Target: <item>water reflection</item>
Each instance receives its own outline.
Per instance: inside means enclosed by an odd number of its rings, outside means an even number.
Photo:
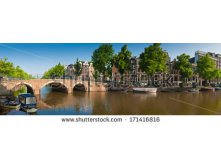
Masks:
[[[221,91],[217,92],[212,92],[192,93],[186,92],[168,93],[146,94],[123,93],[117,92],[75,92],[72,94],[67,94],[59,92],[52,92],[48,91],[41,94],[38,98],[38,103],[39,109],[36,114],[43,115],[91,115],[89,114],[98,115],[201,115],[220,114],[221,104]],[[12,111],[7,114],[21,114],[20,112]]]

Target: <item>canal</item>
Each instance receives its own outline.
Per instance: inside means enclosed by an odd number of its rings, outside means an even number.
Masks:
[[[164,92],[153,94],[128,93],[116,92],[74,92],[73,94],[69,94],[61,92],[56,92],[46,89],[41,92],[41,95],[37,96],[38,100],[38,107],[39,109],[36,114],[39,115],[213,115],[217,115],[221,113],[221,91],[211,92],[189,93],[191,92]],[[10,110],[12,111],[1,111],[0,115],[1,114],[16,115],[25,115],[26,113],[22,111]]]

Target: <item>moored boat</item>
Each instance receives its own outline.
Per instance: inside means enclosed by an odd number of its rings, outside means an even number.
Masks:
[[[35,96],[29,93],[25,93],[27,94],[19,94],[19,101],[21,104],[21,108],[20,106],[21,110],[22,110],[28,113],[35,113],[37,110],[37,101]]]
[[[221,90],[221,87],[215,87],[215,90]]]
[[[192,92],[199,92],[199,89],[195,88],[191,88],[193,89],[190,89],[187,91]]]
[[[9,97],[0,97],[0,106],[4,108],[15,109],[20,109],[20,104],[18,100],[18,99],[11,100]]]
[[[157,88],[133,88],[133,92],[142,93],[156,93],[157,92]]]
[[[215,91],[215,88],[211,87],[203,87],[199,90],[202,91]]]
[[[0,105],[2,105],[8,101],[7,97],[3,96],[1,96],[0,99]]]
[[[16,101],[9,101],[3,105],[3,107],[11,109],[20,109],[20,103]]]
[[[120,91],[124,91],[124,88],[118,87],[112,87],[108,89],[108,91],[112,91],[116,92]]]

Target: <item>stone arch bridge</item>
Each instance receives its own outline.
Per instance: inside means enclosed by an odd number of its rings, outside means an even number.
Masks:
[[[40,94],[40,90],[45,86],[52,84],[59,84],[64,88],[66,88],[68,93],[72,93],[75,86],[78,85],[84,86],[86,92],[95,91],[106,91],[107,89],[107,85],[104,83],[100,82],[88,81],[79,80],[61,79],[31,79],[29,80],[11,80],[6,81],[1,85],[8,91],[12,91],[16,89],[19,85],[25,85],[29,91],[30,90],[34,94]]]

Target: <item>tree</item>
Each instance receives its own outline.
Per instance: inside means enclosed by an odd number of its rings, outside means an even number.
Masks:
[[[16,66],[16,68],[13,63],[8,61],[8,59],[6,58],[2,59],[0,59],[0,75],[7,77],[10,77],[24,79],[30,79],[33,77],[27,73],[22,69],[21,70],[20,66]]]
[[[218,83],[218,81],[221,77],[221,70],[215,69],[213,73],[215,79],[216,77],[217,81]]]
[[[104,77],[110,76],[112,71],[112,60],[114,52],[113,48],[111,44],[103,44],[99,46],[99,48],[94,51],[92,56],[92,60],[93,66],[95,70],[96,71],[101,74],[103,74]]]
[[[74,69],[75,71],[74,72],[77,77],[81,75],[82,71],[82,65],[80,61],[79,61],[77,57],[77,60],[75,64],[74,65]]]
[[[153,83],[153,75],[157,72],[164,72],[167,70],[167,66],[166,63],[169,59],[169,57],[167,53],[161,48],[161,44],[156,43],[152,45],[149,45],[151,46],[145,48],[143,53],[142,51],[141,55],[140,53],[140,59],[139,64],[142,71],[151,76],[151,79]]]
[[[0,75],[7,77],[13,77],[15,74],[15,68],[13,63],[8,61],[8,59],[6,58],[2,58],[4,59],[0,59]]]
[[[30,78],[32,77],[30,75],[23,71],[20,67],[21,66],[16,66],[15,69],[15,76],[14,74],[15,78],[31,79]]]
[[[93,74],[93,76],[95,79],[96,81],[99,77],[99,73],[96,69]]]
[[[123,75],[126,71],[130,70],[131,66],[130,60],[131,58],[132,53],[127,49],[127,45],[124,45],[121,49],[121,50],[118,54],[114,56],[113,60],[113,64],[117,67],[120,74]]]
[[[47,78],[62,77],[63,76],[65,71],[64,66],[60,64],[60,61],[57,65],[51,68],[47,71],[45,72],[42,78],[47,79]]]
[[[206,55],[200,58],[197,62],[197,72],[199,73],[200,77],[202,77],[206,82],[207,84],[208,80],[209,80],[219,77],[220,77],[220,71],[215,67],[215,63],[211,58],[209,54],[206,54]]]
[[[179,56],[177,56],[177,60],[175,64],[175,69],[179,70],[180,73],[182,77],[182,80],[185,80],[185,78],[188,78],[192,76],[193,75],[193,71],[191,63],[189,62],[190,56],[185,54],[184,52],[183,54],[182,54]]]

